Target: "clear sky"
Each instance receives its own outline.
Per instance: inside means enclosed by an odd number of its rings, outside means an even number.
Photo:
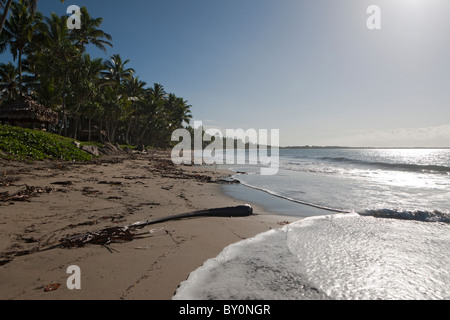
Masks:
[[[73,0],[61,5],[59,0],[40,0],[37,9],[46,15],[53,11],[63,16],[68,5],[86,6],[92,17],[104,17],[102,29],[113,36],[113,46],[106,55],[96,50],[90,50],[92,55],[105,58],[118,52],[124,59],[130,59],[130,67],[135,68],[140,79],[151,85],[155,82],[162,84],[166,90],[184,98],[192,105],[193,118],[208,127],[223,129],[280,129],[280,145],[415,146],[450,146],[450,1],[446,0],[135,0]],[[381,9],[381,30],[369,30],[365,24],[369,16],[366,11],[369,5],[378,5]],[[4,53],[0,61],[9,60],[8,55]]]

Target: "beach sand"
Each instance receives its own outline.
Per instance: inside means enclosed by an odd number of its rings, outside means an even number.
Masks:
[[[0,202],[0,299],[31,300],[168,300],[173,296],[179,284],[208,259],[216,257],[226,246],[296,220],[296,218],[273,215],[252,203],[254,215],[247,217],[202,217],[164,222],[146,227],[140,232],[154,230],[155,232],[129,242],[112,243],[107,246],[90,244],[77,248],[57,248],[46,251],[31,252],[38,246],[44,248],[72,235],[126,225],[192,211],[240,205],[246,202],[231,198],[222,192],[219,180],[230,175],[228,171],[202,166],[174,166],[168,157],[168,153],[152,151],[148,154],[119,155],[101,158],[88,163],[69,163],[49,162],[25,163],[0,160],[0,199],[6,200]],[[81,289],[70,290],[66,283],[71,274],[67,274],[67,267],[77,265],[81,272]],[[56,290],[46,292],[45,288],[51,284],[61,284]],[[28,187],[29,196],[21,194]]]

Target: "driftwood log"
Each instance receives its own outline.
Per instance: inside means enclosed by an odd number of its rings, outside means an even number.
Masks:
[[[135,228],[139,229],[149,225],[155,224],[172,220],[176,220],[197,217],[242,217],[249,216],[253,214],[253,208],[249,205],[241,205],[241,206],[221,208],[210,209],[192,212],[175,215],[153,220],[151,220],[144,222],[139,222],[131,225],[126,228]]]

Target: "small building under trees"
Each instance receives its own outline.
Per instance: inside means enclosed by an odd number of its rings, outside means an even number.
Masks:
[[[54,124],[58,122],[58,117],[57,113],[45,107],[29,97],[25,96],[12,102],[0,107],[0,120],[2,125],[9,124],[16,126],[32,128],[41,128],[44,124],[48,132],[49,124]]]

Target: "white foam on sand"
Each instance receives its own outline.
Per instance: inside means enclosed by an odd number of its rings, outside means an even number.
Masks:
[[[187,280],[181,283],[173,299],[212,299],[216,300],[227,299],[293,300],[314,299],[450,299],[450,257],[448,249],[450,245],[450,224],[441,222],[428,222],[413,220],[382,218],[355,214],[339,214],[307,218],[286,226],[282,229],[270,231],[232,245],[224,249],[216,258],[206,261],[204,265],[192,273]]]

